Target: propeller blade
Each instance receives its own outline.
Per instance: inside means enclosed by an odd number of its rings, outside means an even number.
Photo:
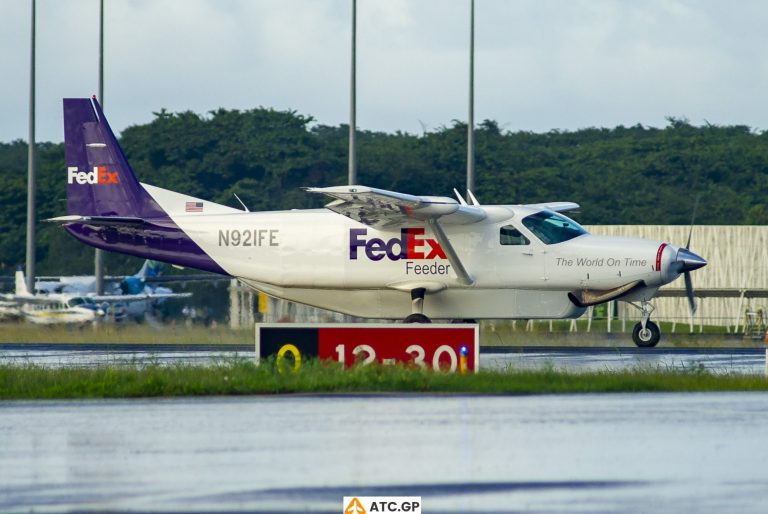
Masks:
[[[689,272],[688,271],[684,273],[684,277],[686,293],[690,309],[692,314],[695,314],[697,309],[696,300],[695,302],[692,280]]]

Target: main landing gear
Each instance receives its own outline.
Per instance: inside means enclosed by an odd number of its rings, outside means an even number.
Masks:
[[[633,303],[629,303],[642,311],[642,320],[634,326],[632,336],[633,340],[638,347],[655,347],[658,343],[660,339],[661,333],[658,325],[650,320],[650,316],[655,308],[647,301],[642,299],[640,307]]]
[[[412,309],[412,313],[404,319],[404,323],[431,323],[431,319],[423,314],[423,307],[424,297],[426,292],[426,288],[416,288],[411,291]]]

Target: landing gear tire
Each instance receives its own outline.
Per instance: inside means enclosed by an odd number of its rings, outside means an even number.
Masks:
[[[450,322],[453,324],[475,324],[478,322],[474,319],[454,319]]]
[[[641,323],[637,323],[634,327],[632,335],[633,340],[638,347],[654,347],[658,344],[661,335],[659,327],[653,321],[647,320],[645,329],[644,330]]]
[[[423,314],[419,313],[414,313],[409,315],[404,319],[404,323],[431,323],[430,318]]]

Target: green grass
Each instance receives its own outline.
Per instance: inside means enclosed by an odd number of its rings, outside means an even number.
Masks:
[[[463,375],[424,371],[398,366],[372,366],[341,370],[337,364],[307,361],[298,373],[280,373],[271,361],[257,367],[251,360],[232,359],[209,366],[189,365],[162,366],[154,364],[146,366],[116,365],[92,368],[77,368],[51,369],[36,365],[0,365],[0,399],[46,399],[115,398],[306,393],[457,393],[480,394],[540,394],[563,393],[735,391],[768,391],[768,379],[757,375],[713,374],[699,368],[682,369],[638,368],[629,370],[575,373],[549,368],[534,370],[511,369],[502,371]]]
[[[106,323],[96,326],[69,327],[65,326],[43,326],[21,323],[5,323],[0,326],[0,343],[130,343],[151,344],[155,343],[174,344],[204,343],[211,344],[252,344],[254,340],[253,328],[233,330],[223,324],[213,329],[202,326],[166,325],[158,327],[148,325]],[[594,320],[590,332],[586,331],[587,321],[582,319],[577,321],[578,332],[569,332],[570,320],[553,321],[554,332],[549,332],[549,324],[546,320],[534,322],[532,331],[526,331],[526,321],[485,321],[481,323],[480,337],[482,346],[634,346],[630,332],[635,321],[627,322],[627,332],[622,333],[620,321],[613,321],[611,334],[607,334],[605,320]],[[705,337],[687,333],[688,326],[678,325],[676,334],[671,333],[671,324],[662,323],[662,346],[702,347],[713,346],[729,347],[740,346],[760,347],[763,341],[724,334],[715,334],[705,328]]]
[[[226,326],[219,325],[216,329],[200,326],[166,325],[159,327],[154,327],[147,324],[120,324],[108,323],[76,327],[60,325],[44,326],[22,323],[5,323],[0,328],[0,343],[98,343],[183,344],[196,343],[219,344],[254,344],[254,329],[233,330]]]

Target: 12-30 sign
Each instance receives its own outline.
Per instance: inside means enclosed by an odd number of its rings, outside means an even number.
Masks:
[[[434,324],[414,325],[365,324],[256,324],[256,352],[257,360],[275,355],[279,362],[290,358],[292,369],[299,369],[302,360],[312,357],[340,362],[348,367],[357,363],[364,365],[376,362],[385,365],[400,362],[426,369],[449,371],[476,371],[478,367],[478,325]]]

